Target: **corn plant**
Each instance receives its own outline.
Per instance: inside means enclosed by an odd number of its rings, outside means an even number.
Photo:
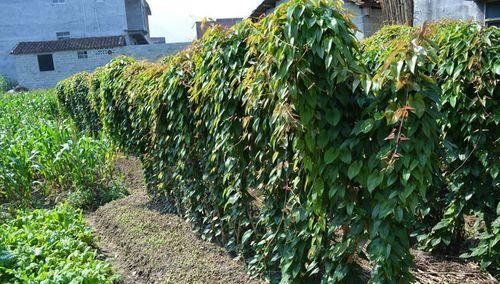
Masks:
[[[56,99],[51,91],[9,95],[5,95],[0,98],[0,200],[11,205],[31,206],[40,202],[53,201],[68,198],[80,207],[89,208],[123,195],[124,191],[122,187],[114,181],[112,163],[114,155],[114,148],[108,139],[98,136],[91,138],[78,131],[75,127],[71,119],[61,112]]]

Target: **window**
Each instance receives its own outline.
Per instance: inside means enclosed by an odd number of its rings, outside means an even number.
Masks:
[[[65,4],[65,0],[52,0],[52,3],[55,4]]]
[[[78,51],[78,59],[84,59],[88,58],[88,54],[87,51]]]
[[[53,58],[52,54],[46,54],[44,55],[40,55],[36,56],[38,57],[39,70],[42,72],[47,71],[54,71],[54,65]]]
[[[58,40],[61,40],[70,39],[70,32],[57,32],[56,35]]]
[[[500,1],[496,1],[492,2],[486,2],[485,5],[485,21],[486,25],[491,26],[500,26]]]

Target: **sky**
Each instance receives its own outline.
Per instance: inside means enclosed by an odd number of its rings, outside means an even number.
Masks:
[[[261,0],[148,0],[153,14],[149,17],[151,37],[165,37],[167,42],[180,42],[191,41],[196,38],[195,26],[195,22],[203,20],[203,18],[243,18],[248,17],[253,10],[263,1]]]

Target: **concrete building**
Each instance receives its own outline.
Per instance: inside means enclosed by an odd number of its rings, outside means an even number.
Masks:
[[[376,32],[381,26],[383,22],[383,15],[378,0],[344,0],[344,8],[351,17],[351,19],[358,29],[356,36],[360,38],[369,36]],[[272,12],[277,6],[289,0],[265,0],[251,13],[250,18],[257,19]]]
[[[164,39],[150,39],[149,21],[148,16],[152,14],[147,0],[1,0],[0,5],[0,74],[15,80],[21,85],[30,88],[42,88],[54,86],[59,80],[81,71],[93,71],[96,67],[106,64],[112,58],[121,54],[134,55],[141,58],[154,59],[175,51],[175,48],[184,48],[188,43],[174,45],[153,43],[165,42]]]
[[[420,25],[427,21],[431,22],[443,19],[452,19],[471,20],[489,25],[500,26],[500,0],[414,0],[414,25]],[[359,30],[358,37],[365,37],[369,36],[378,30],[383,23],[383,15],[380,7],[379,0],[344,0],[344,8],[353,16],[352,20]],[[251,15],[252,18],[258,18],[271,12],[279,5],[289,0],[264,0],[254,11]]]
[[[500,0],[497,0],[493,1],[489,1],[483,2],[483,4],[484,20],[486,25],[500,27]]]
[[[18,75],[18,79],[19,85],[32,89],[53,87],[61,80],[81,71],[85,71],[92,72],[95,68],[107,64],[112,58],[122,55],[130,56],[140,60],[156,61],[166,55],[175,53],[185,48],[189,43],[158,44],[140,45],[126,45],[126,41],[124,36],[110,36],[108,37],[100,37],[34,42],[22,42],[18,44],[12,52],[14,59],[15,70]]]
[[[500,0],[418,0],[414,0],[414,25],[420,25],[427,21],[433,22],[442,19],[453,19],[470,20],[490,25],[500,26]]]
[[[242,21],[244,19],[240,18],[223,18],[221,19],[211,20],[203,22],[200,21],[196,22],[196,27],[197,39],[198,39],[202,38],[208,28],[209,28],[216,25],[223,27],[224,29],[228,29],[232,27],[234,25]]]

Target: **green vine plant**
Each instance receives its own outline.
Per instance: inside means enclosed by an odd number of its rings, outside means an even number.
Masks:
[[[317,0],[293,0],[277,8],[275,12],[256,23],[247,20],[228,31],[215,27],[187,50],[156,63],[139,62],[123,56],[79,80],[79,75],[61,82],[57,90],[69,113],[76,116],[78,109],[93,110],[99,121],[87,120],[91,129],[103,129],[125,152],[141,158],[149,194],[164,201],[165,206],[186,218],[203,238],[220,243],[247,263],[250,272],[272,282],[288,283],[318,281],[325,283],[359,281],[364,274],[358,260],[362,258],[372,263],[371,282],[410,282],[412,232],[432,228],[438,221],[440,210],[453,193],[445,186],[436,200],[432,191],[437,184],[444,184],[444,122],[451,113],[446,113],[442,80],[435,77],[434,71],[446,57],[429,38],[430,31],[407,28],[391,28],[390,35],[377,35],[372,41],[385,36],[391,47],[384,53],[360,44],[354,35],[356,29],[337,1]],[[88,90],[87,98],[81,99],[74,93]],[[420,228],[416,221],[425,220],[428,227]],[[458,120],[449,130],[463,125]],[[484,85],[492,97],[491,85]]]
[[[416,227],[415,232],[420,248],[432,251],[435,250],[447,253],[459,252],[467,249],[465,237],[473,237],[480,240],[472,245],[470,252],[465,252],[460,256],[479,260],[482,266],[498,275],[498,260],[499,242],[498,230],[500,197],[498,193],[498,171],[499,167],[498,154],[498,105],[500,65],[499,41],[500,31],[495,27],[486,28],[477,24],[452,21],[430,24],[425,34],[437,56],[435,61],[428,65],[428,76],[435,78],[440,89],[440,115],[437,120],[440,133],[440,141],[438,155],[439,171],[435,172],[428,203],[421,205],[421,225]],[[382,65],[384,53],[393,51],[399,42],[407,40],[409,35],[419,29],[400,26],[385,27],[380,32],[363,43],[364,60],[370,66]],[[475,216],[475,224],[465,225],[465,216]],[[472,230],[466,231],[469,226],[473,226]]]

